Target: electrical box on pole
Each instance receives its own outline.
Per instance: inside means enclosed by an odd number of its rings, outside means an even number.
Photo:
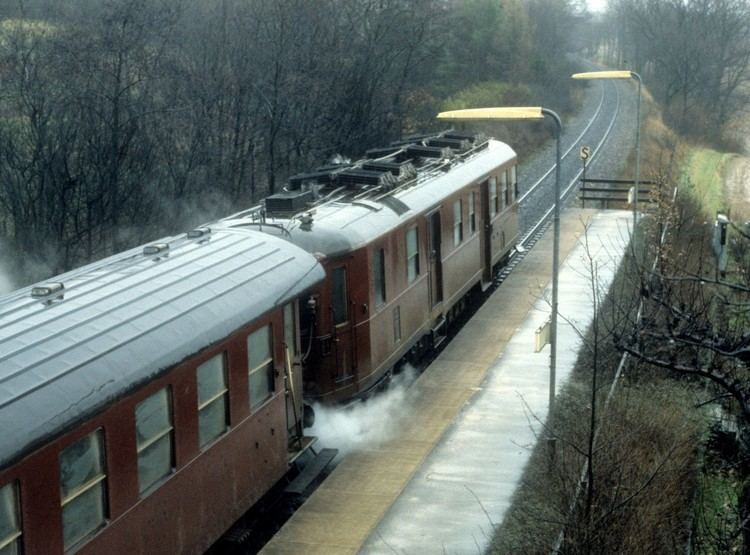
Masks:
[[[714,224],[713,243],[713,249],[717,259],[717,264],[718,272],[723,276],[727,266],[727,240],[729,219],[725,214],[717,213],[716,219]]]

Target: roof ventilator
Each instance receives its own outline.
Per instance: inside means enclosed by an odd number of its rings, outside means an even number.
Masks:
[[[167,257],[169,253],[169,245],[166,243],[154,243],[156,244],[148,245],[144,246],[143,251],[144,256],[155,256],[154,261],[157,261],[161,259],[161,257]]]
[[[414,145],[409,145],[407,148],[403,158],[448,158],[452,157],[451,149],[446,147],[438,147]]]
[[[304,231],[309,231],[312,227],[315,211],[310,211],[302,214],[298,216],[301,226],[300,224],[301,229],[306,230]]]
[[[188,239],[201,239],[200,243],[206,241],[210,238],[211,232],[211,227],[200,227],[187,231],[186,235]]]
[[[60,282],[51,282],[43,285],[32,287],[31,292],[31,297],[42,301],[44,305],[49,305],[58,300],[62,300],[64,296],[64,284]]]
[[[264,201],[266,212],[272,216],[289,216],[307,207],[307,204],[313,202],[314,196],[312,190],[293,190],[289,191],[284,191],[267,197]]]

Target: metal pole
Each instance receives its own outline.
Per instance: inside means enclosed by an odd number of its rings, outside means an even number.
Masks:
[[[583,193],[582,198],[582,208],[585,208],[585,194],[586,164],[587,160],[584,158],[582,161],[583,165],[582,172],[582,179],[583,177],[582,186]]]
[[[636,240],[637,218],[638,195],[640,172],[640,114],[641,92],[642,81],[640,76],[638,73],[631,71],[632,77],[637,80],[638,84],[636,119],[636,160],[635,181],[633,199],[633,229],[632,242],[634,257],[636,254]]]
[[[557,113],[551,110],[542,107],[542,113],[552,118],[556,125],[556,158],[555,181],[555,200],[553,216],[553,258],[552,281],[552,310],[550,330],[550,368],[549,391],[548,416],[550,418],[553,410],[555,398],[556,364],[557,338],[558,296],[559,252],[560,234],[560,199],[561,195],[560,186],[561,140],[562,123]]]

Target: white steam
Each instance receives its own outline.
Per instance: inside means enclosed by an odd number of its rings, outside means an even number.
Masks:
[[[394,436],[400,426],[410,415],[414,391],[408,387],[416,378],[416,370],[410,365],[406,365],[403,371],[393,378],[387,390],[370,398],[366,401],[354,403],[345,407],[314,405],[315,417],[315,425],[309,430],[310,434],[318,437],[318,446],[336,448],[341,456],[358,450],[375,448]]]
[[[0,295],[8,293],[14,290],[14,285],[10,278],[3,272],[2,268],[0,268]]]
[[[16,288],[14,282],[11,278],[8,269],[8,263],[9,257],[7,257],[7,252],[2,243],[0,243],[0,295],[8,293],[12,291]]]

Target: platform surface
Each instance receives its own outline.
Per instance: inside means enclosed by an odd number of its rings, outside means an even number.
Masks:
[[[399,434],[384,443],[350,453],[262,551],[266,554],[297,553],[327,554],[378,553],[477,553],[489,544],[493,525],[500,523],[522,474],[534,442],[534,419],[545,419],[549,382],[549,346],[534,354],[534,331],[548,318],[552,253],[551,228],[418,380],[409,392],[410,418],[400,423]],[[590,268],[594,263],[602,289],[611,280],[628,241],[630,212],[585,210],[566,210],[561,223],[559,299],[557,386],[562,387],[575,361],[580,339],[577,329],[584,331],[592,316]]]

